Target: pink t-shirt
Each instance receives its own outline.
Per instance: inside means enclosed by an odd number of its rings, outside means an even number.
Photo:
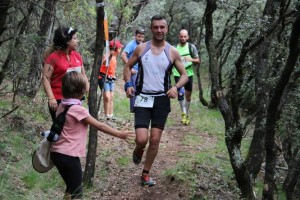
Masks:
[[[62,131],[57,142],[53,142],[52,144],[51,151],[60,153],[71,156],[78,157],[85,157],[86,155],[86,151],[87,131],[88,125],[82,121],[84,119],[90,116],[90,115],[87,109],[80,105],[74,105],[69,108],[69,109],[66,115],[66,120]],[[64,110],[64,106],[60,103],[57,113],[57,115]]]

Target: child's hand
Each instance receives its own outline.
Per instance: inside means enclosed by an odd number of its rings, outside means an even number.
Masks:
[[[128,131],[122,130],[120,134],[119,133],[119,138],[126,140],[126,142],[129,142],[134,140],[136,135],[135,136],[135,132],[131,131]]]

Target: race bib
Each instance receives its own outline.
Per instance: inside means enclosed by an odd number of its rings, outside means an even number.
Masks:
[[[189,63],[188,62],[184,57],[181,57],[181,59],[183,63],[184,67],[185,66]]]
[[[76,71],[80,73],[81,73],[81,66],[77,66],[79,67],[72,67],[67,69],[67,72]]]
[[[139,95],[137,96],[136,97],[136,98],[135,102],[134,107],[138,107],[153,108],[154,101],[154,97],[153,96],[149,96]]]

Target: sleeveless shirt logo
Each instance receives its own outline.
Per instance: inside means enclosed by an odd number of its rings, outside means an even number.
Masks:
[[[149,59],[147,53],[142,60],[143,62],[148,63],[149,63]]]

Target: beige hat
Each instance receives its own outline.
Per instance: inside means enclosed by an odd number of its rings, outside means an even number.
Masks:
[[[50,154],[51,142],[47,141],[47,140],[45,137],[41,142],[38,147],[34,152],[32,158],[32,163],[33,167],[36,171],[40,173],[44,173],[48,171],[53,168],[54,165],[53,164],[50,158]]]

